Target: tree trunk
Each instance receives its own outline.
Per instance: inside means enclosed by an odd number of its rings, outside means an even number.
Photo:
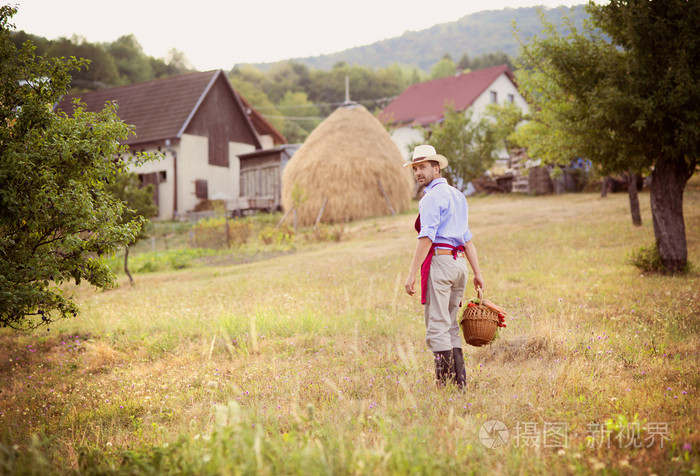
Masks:
[[[630,171],[627,173],[628,195],[629,193],[630,208],[632,219],[634,226],[642,226],[642,221],[637,186],[637,177],[635,171]]]
[[[129,250],[129,246],[125,246],[124,266],[124,270],[128,277],[132,286],[134,283],[134,281],[128,269],[128,262]]]
[[[601,189],[601,198],[605,198],[606,197],[609,190],[609,186],[610,178],[611,177],[607,176],[603,179]]]
[[[659,253],[664,266],[671,272],[682,271],[687,264],[687,246],[683,210],[683,194],[686,183],[691,175],[685,163],[662,158],[657,160],[652,173],[652,180],[650,197],[654,231]]]

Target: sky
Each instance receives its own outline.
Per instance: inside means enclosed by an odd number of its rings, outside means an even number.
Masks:
[[[197,0],[193,2],[154,0],[5,0],[19,8],[11,22],[20,30],[52,40],[76,35],[92,43],[111,42],[124,35],[133,34],[147,55],[157,58],[166,58],[173,47],[184,54],[196,70],[230,69],[237,64],[270,62],[332,53],[402,35],[405,31],[419,31],[437,24],[454,21],[468,14],[480,11],[541,5],[549,8],[582,4],[585,0],[354,0],[343,2],[332,0]]]

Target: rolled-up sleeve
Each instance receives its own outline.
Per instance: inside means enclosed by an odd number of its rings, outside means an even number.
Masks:
[[[467,226],[466,227],[466,231],[464,235],[464,243],[466,243],[472,240],[473,236],[472,232],[470,230],[468,222],[468,206],[467,204],[465,221]]]
[[[441,220],[440,212],[440,208],[437,200],[432,196],[427,195],[419,202],[419,210],[421,225],[421,229],[417,238],[427,237],[434,243]]]

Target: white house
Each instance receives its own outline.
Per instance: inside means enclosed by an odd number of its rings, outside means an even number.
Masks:
[[[518,91],[514,76],[507,64],[466,73],[460,73],[454,76],[429,81],[412,85],[405,90],[380,113],[379,119],[390,127],[392,138],[406,159],[410,158],[409,144],[423,141],[422,133],[415,127],[426,128],[443,120],[446,106],[451,105],[458,111],[472,110],[473,120],[479,120],[483,115],[487,106],[493,103],[503,104],[508,102],[516,104],[526,113],[529,111],[528,104]],[[505,151],[500,154],[507,158]]]
[[[101,111],[106,101],[115,101],[118,106],[117,114],[125,123],[133,125],[135,134],[125,142],[132,154],[139,152],[155,152],[163,157],[160,161],[149,162],[131,169],[138,174],[144,184],[154,184],[154,199],[159,208],[158,219],[173,219],[185,217],[207,200],[224,200],[229,211],[247,207],[247,199],[240,194],[240,163],[239,156],[285,143],[285,139],[241,97],[234,90],[222,69],[208,72],[195,73],[64,97],[56,108],[72,113],[72,99],[79,97],[89,111]]]

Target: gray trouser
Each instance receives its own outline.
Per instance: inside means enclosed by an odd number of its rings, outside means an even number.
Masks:
[[[427,287],[427,297],[425,305],[426,342],[431,351],[436,352],[449,350],[462,347],[462,342],[459,325],[459,306],[465,292],[468,276],[468,272],[465,258],[455,258],[451,255],[437,255],[432,258]]]

